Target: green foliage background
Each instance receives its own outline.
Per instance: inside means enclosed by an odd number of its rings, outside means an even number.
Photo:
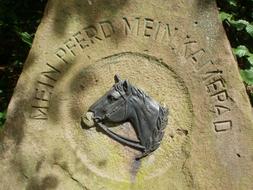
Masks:
[[[0,0],[0,41],[1,45],[0,52],[0,113],[0,127],[2,126],[5,120],[7,107],[12,94],[26,58],[32,43],[33,37],[41,18],[42,18],[43,12],[46,2],[45,0]]]
[[[47,1],[45,0],[0,0],[0,44],[1,42],[0,54],[0,129],[5,120],[7,106],[12,95],[18,78],[22,70],[23,64],[31,46],[34,35],[41,18]],[[216,0],[220,10],[220,17],[222,20],[234,53],[237,57],[241,75],[251,100],[253,106],[253,0]]]
[[[224,27],[226,31],[235,55],[237,58],[241,76],[244,82],[252,104],[253,106],[253,0],[217,0],[217,3],[220,8],[220,17],[223,22]]]

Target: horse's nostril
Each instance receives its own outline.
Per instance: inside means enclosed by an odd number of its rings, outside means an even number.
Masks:
[[[94,113],[92,112],[87,112],[86,115],[85,114],[82,118],[82,122],[84,125],[84,126],[89,128],[94,126],[94,119],[93,121],[94,117]]]

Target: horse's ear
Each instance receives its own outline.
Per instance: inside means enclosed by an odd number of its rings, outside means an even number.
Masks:
[[[126,80],[124,80],[123,84],[123,88],[125,92],[128,92],[129,88],[129,82]]]
[[[118,77],[120,76],[116,74],[114,77],[115,84],[116,83],[117,83],[121,81],[120,77]]]

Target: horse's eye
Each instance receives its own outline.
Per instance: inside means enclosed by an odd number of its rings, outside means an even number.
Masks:
[[[114,96],[110,95],[108,95],[108,97],[109,101],[113,101],[117,100]]]

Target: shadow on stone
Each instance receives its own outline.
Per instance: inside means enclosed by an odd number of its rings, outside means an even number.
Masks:
[[[76,98],[72,100],[72,105],[76,104],[76,106],[72,106],[70,112],[70,114],[73,120],[80,120],[81,117],[83,113],[83,109],[79,105],[77,100],[79,100],[82,98],[80,97],[82,93],[79,92],[84,92],[88,90],[90,88],[94,87],[95,84],[96,86],[97,81],[96,77],[96,73],[92,69],[88,69],[85,71],[81,71],[73,77],[71,82],[70,85],[70,91],[74,93],[72,94],[76,94]],[[82,82],[77,82],[77,81],[81,81]]]
[[[50,109],[48,110],[48,114],[51,121],[55,123],[57,123],[60,119],[60,110],[61,102],[62,100],[58,98],[61,97],[62,97],[62,92],[57,92],[53,94],[50,101]],[[76,60],[74,59],[70,61],[72,63],[65,67],[64,69],[57,79],[57,82],[55,84],[56,87],[58,81],[60,81],[71,72],[71,68],[75,66]],[[56,65],[58,65],[57,63]]]
[[[2,130],[1,135],[1,140],[3,143],[4,138],[6,137],[11,139],[16,143],[14,144],[18,145],[21,143],[24,136],[25,116],[25,112],[27,105],[27,101],[28,103],[31,99],[31,97],[26,97],[28,98],[21,98],[15,101],[13,100],[11,101],[14,101],[10,103],[8,109],[8,116],[4,126],[3,132]],[[20,86],[14,90],[18,91],[16,93],[17,96],[23,97],[23,89],[22,85],[18,85]]]
[[[204,10],[209,7],[209,6],[214,7],[212,6],[214,2],[215,4],[216,2],[212,0],[198,0],[197,4],[198,4],[200,12],[202,10]]]
[[[101,21],[105,18],[111,19],[115,16],[117,12],[127,5],[128,0],[113,0],[115,1],[107,0],[94,0],[90,4],[88,0],[84,4],[83,2],[78,0],[74,0],[74,1],[70,3],[66,3],[61,1],[59,1],[51,8],[55,9],[54,22],[54,30],[57,35],[61,35],[65,34],[69,22],[72,18],[76,17],[81,20],[81,23],[85,23],[85,26],[91,26],[95,24],[99,21]]]
[[[35,52],[30,51],[28,56],[23,67],[22,72],[22,73],[35,64],[38,56],[34,53]]]
[[[51,175],[47,175],[47,176],[40,180],[38,177],[35,177],[31,178],[26,188],[26,190],[40,190],[51,189],[55,189],[58,185],[58,180],[55,176]]]

